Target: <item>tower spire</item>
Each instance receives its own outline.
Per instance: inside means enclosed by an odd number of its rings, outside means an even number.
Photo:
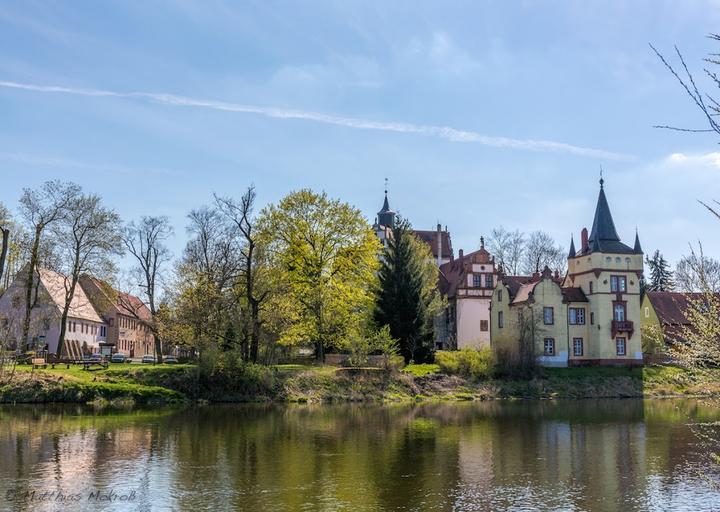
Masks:
[[[601,242],[612,241],[617,242],[621,240],[617,233],[604,190],[604,180],[601,176],[600,181],[600,189],[594,218],[589,240],[594,251],[596,241],[599,246]]]
[[[643,253],[640,242],[637,227],[636,228],[636,234],[634,246],[634,252],[639,254]]]
[[[572,234],[571,236],[571,242],[569,251],[568,258],[574,258],[576,255],[576,251],[574,243],[574,238]]]

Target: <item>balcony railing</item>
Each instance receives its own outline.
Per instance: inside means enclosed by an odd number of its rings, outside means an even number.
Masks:
[[[629,333],[630,336],[632,336],[634,329],[634,325],[632,321],[619,321],[613,320],[611,323],[612,336],[615,337],[619,333]]]

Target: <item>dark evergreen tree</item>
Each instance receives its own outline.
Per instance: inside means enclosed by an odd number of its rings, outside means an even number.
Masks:
[[[669,265],[659,250],[656,250],[651,259],[646,255],[646,264],[650,272],[650,278],[645,287],[645,291],[672,291],[674,287],[673,273],[670,269]]]
[[[387,246],[384,250],[379,277],[380,285],[378,290],[374,317],[379,326],[388,325],[392,337],[398,340],[401,354],[406,361],[425,362],[433,360],[434,351],[433,332],[432,327],[434,304],[437,298],[436,286],[438,273],[427,245],[415,236],[408,221],[404,219],[397,219]]]

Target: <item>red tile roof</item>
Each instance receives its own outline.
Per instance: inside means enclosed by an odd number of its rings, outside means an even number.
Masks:
[[[688,308],[691,301],[703,300],[704,294],[700,293],[659,292],[647,292],[646,294],[652,305],[661,323],[665,325],[688,325],[689,323],[684,313]],[[720,292],[715,294],[716,300],[720,300]]]
[[[429,245],[434,258],[438,258],[438,231],[426,230],[413,230],[414,234]],[[449,231],[439,231],[442,245],[442,253],[441,258],[448,258],[452,259],[453,255],[451,239]]]

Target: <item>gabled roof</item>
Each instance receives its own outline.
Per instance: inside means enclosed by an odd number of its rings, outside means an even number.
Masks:
[[[692,301],[704,300],[705,294],[701,293],[658,292],[647,292],[646,294],[656,313],[661,324],[678,326],[683,325],[689,325],[689,322],[685,315],[685,311],[689,308]],[[715,294],[716,300],[720,300],[720,292]]]
[[[66,285],[69,286],[68,278],[57,272],[48,269],[40,268],[38,272],[41,284],[48,294],[50,298],[61,313],[65,305]],[[74,294],[71,300],[68,312],[69,317],[102,323],[101,319],[82,287],[78,284],[75,288]]]
[[[438,258],[438,246],[437,248],[438,231],[426,230],[413,230],[413,233],[420,239],[425,242],[430,246],[431,252],[434,258]],[[452,259],[453,255],[450,233],[446,231],[439,231],[442,244],[442,253],[441,258],[448,258]]]
[[[141,299],[134,295],[116,290],[108,283],[102,280],[88,276],[83,276],[80,281],[84,288],[88,288],[92,286],[94,290],[86,290],[88,295],[92,300],[98,310],[103,311],[111,310],[119,314],[132,317],[136,316],[141,319],[149,321],[152,317],[150,310]]]
[[[517,294],[522,285],[529,282],[533,279],[532,276],[501,276],[500,281],[507,287],[509,291],[511,301]]]
[[[467,266],[471,266],[473,263],[478,264],[489,264],[493,263],[493,259],[487,250],[483,247],[478,250],[463,256],[440,265],[439,291],[448,297],[454,297],[458,288],[467,283],[466,277],[468,273]]]

